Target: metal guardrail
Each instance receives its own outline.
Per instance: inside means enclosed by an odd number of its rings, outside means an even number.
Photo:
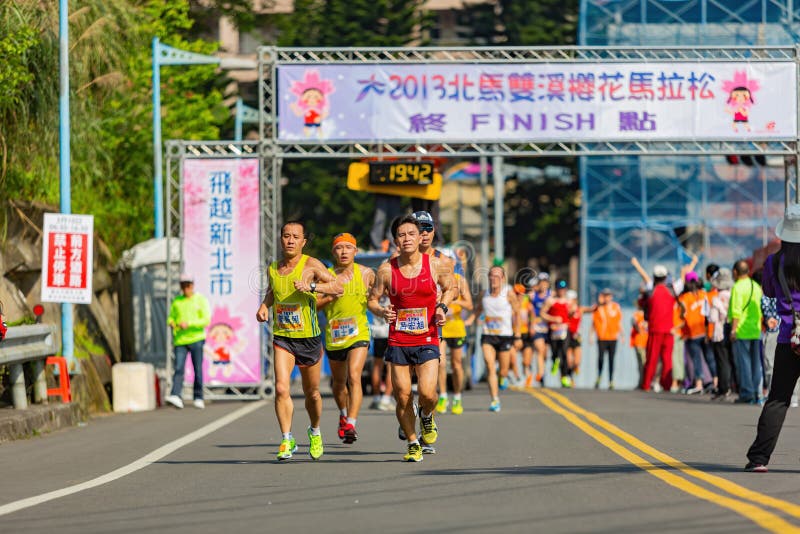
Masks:
[[[24,363],[33,362],[34,368],[34,400],[39,403],[47,402],[48,395],[44,369],[46,358],[55,354],[55,328],[50,325],[28,325],[24,326],[9,327],[4,341],[0,342],[0,366],[9,366],[11,379],[13,401],[15,409],[25,409],[28,405],[23,367]]]

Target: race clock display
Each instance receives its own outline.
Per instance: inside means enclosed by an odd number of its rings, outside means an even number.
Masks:
[[[434,169],[433,163],[422,161],[386,161],[382,162],[369,162],[369,185],[429,185],[433,183]]]

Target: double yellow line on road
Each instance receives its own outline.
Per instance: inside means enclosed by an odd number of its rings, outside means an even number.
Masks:
[[[769,507],[796,518],[800,518],[800,506],[786,501],[753,491],[716,475],[709,474],[692,467],[656,449],[595,414],[579,406],[564,396],[552,390],[530,388],[525,391],[588,435],[627,461],[668,484],[684,492],[714,504],[730,509],[769,531],[782,534],[789,533],[800,533],[800,529],[788,522],[778,515],[755,504]],[[622,445],[596,428],[598,427],[615,436],[634,449],[651,457],[666,467],[656,465],[627,447]],[[720,489],[736,498],[710,490],[676,474],[675,470]]]

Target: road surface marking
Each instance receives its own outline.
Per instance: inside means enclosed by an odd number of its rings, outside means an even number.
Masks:
[[[257,410],[265,405],[267,401],[257,401],[222,417],[184,436],[164,445],[135,461],[115,470],[88,481],[39,495],[19,500],[0,506],[0,516],[6,515],[21,510],[109,483],[142,469],[183,447],[198,440],[243,417]]]
[[[610,432],[634,447],[658,460],[659,462],[681,471],[688,475],[704,481],[721,489],[735,496],[749,500],[756,503],[772,507],[796,518],[800,518],[800,507],[796,504],[763,494],[744,487],[719,476],[713,475],[692,467],[645,443],[594,413],[584,409],[561,394],[551,391],[545,392],[558,401],[565,407],[583,416],[590,421]]]
[[[551,398],[534,389],[525,390],[547,407],[561,416],[588,435],[627,461],[651,475],[676,488],[698,498],[726,508],[752,521],[763,528],[776,534],[793,533],[800,533],[800,528],[796,527],[773,513],[758,507],[748,502],[717,494],[654,464],[624,447],[583,420],[577,415],[558,404]]]

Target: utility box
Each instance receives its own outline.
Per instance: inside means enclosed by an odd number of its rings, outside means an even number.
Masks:
[[[113,412],[124,413],[154,410],[156,406],[156,391],[155,372],[152,364],[140,362],[126,362],[116,364],[112,368],[113,402]]]

